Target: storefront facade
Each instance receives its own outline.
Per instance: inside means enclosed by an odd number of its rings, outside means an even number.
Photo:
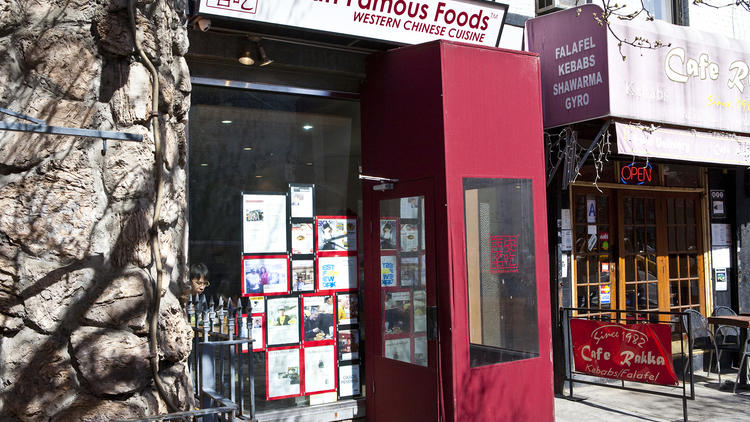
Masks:
[[[492,48],[502,44],[506,5],[485,1],[403,2],[287,1],[234,3],[208,0],[199,4],[190,35],[191,47],[187,59],[192,77],[192,99],[188,139],[190,230],[188,251],[190,264],[205,263],[210,272],[208,294],[242,299],[253,325],[257,420],[344,420],[365,417],[369,420],[455,420],[503,410],[551,421],[552,409],[548,300],[544,275],[547,271],[541,165],[517,167],[498,159],[469,171],[461,167],[479,160],[465,154],[461,160],[420,162],[429,153],[448,155],[448,150],[468,141],[449,135],[438,122],[446,103],[420,104],[421,96],[399,97],[392,85],[418,85],[422,78],[441,78],[442,63],[450,62],[457,69],[491,65],[482,81],[491,86],[504,86],[493,66],[502,65],[505,73],[522,72],[524,83],[504,90],[523,88],[524,116],[487,126],[486,140],[512,123],[527,122],[516,133],[515,148],[541,136],[537,57],[522,52],[502,52]],[[522,267],[528,276],[489,272],[489,240],[479,235],[484,206],[525,207],[501,222],[526,227],[512,273]],[[392,68],[369,65],[376,55],[400,46],[442,39],[476,45],[472,47],[435,43],[404,50],[403,55],[430,53],[432,68],[411,57],[395,60]],[[533,405],[508,392],[511,385],[492,381],[498,378],[517,381],[529,373],[529,388],[542,398]],[[499,94],[481,101],[461,101],[451,105],[479,119],[500,99]],[[433,107],[435,137],[423,139],[421,107]],[[502,399],[478,407],[477,393],[489,385]],[[502,284],[515,276],[527,289],[502,295]],[[522,191],[525,200],[503,204],[501,190]],[[438,100],[451,91],[456,83],[434,84]],[[529,157],[542,157],[539,144],[522,148]],[[395,109],[413,113],[411,123],[393,114]],[[474,80],[470,73],[455,71],[456,81]],[[428,187],[423,175],[435,175]],[[464,217],[464,206],[475,211]],[[465,191],[475,200],[465,202]]]
[[[737,41],[661,22],[611,24],[612,34],[590,17],[602,10],[587,4],[578,15],[574,9],[534,19],[527,23],[528,49],[540,54],[547,139],[550,221],[557,222],[557,230],[550,233],[558,268],[552,272],[552,293],[557,306],[587,308],[596,313],[613,309],[675,311],[694,309],[711,316],[716,306],[728,306],[739,312],[747,290],[737,282],[737,254],[743,217],[734,205],[745,198],[744,168],[750,164],[747,74],[750,52]],[[655,47],[634,48],[619,42],[612,33],[625,40],[640,37]]]

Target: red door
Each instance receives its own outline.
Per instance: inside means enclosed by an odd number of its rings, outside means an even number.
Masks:
[[[399,181],[389,190],[372,190],[384,187],[365,184],[367,198],[365,204],[368,209],[366,226],[366,310],[367,378],[368,420],[387,421],[437,421],[439,412],[438,387],[438,341],[434,251],[434,193],[432,179],[424,179],[417,181]]]

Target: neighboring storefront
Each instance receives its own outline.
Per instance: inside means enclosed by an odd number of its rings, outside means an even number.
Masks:
[[[527,21],[527,48],[541,55],[544,116],[547,137],[550,216],[557,226],[550,238],[557,246],[558,270],[552,272],[552,293],[558,306],[589,308],[604,311],[609,309],[679,311],[692,308],[710,316],[716,306],[730,306],[737,312],[747,291],[737,285],[737,243],[742,217],[735,214],[735,203],[745,198],[744,170],[750,163],[750,104],[748,70],[750,51],[738,41],[662,22],[598,24],[591,16],[602,12],[598,6],[588,5]],[[619,40],[632,40],[639,36],[644,49],[631,46]]]
[[[376,308],[364,298],[365,263],[363,190],[373,186],[360,180],[362,158],[360,91],[368,72],[366,64],[372,55],[398,46],[442,39],[489,47],[501,45],[507,5],[475,0],[428,2],[402,1],[384,2],[261,0],[238,2],[202,0],[193,18],[187,62],[193,79],[189,132],[189,264],[205,263],[210,271],[208,294],[249,300],[254,306],[248,312],[258,330],[255,344],[256,404],[259,421],[302,417],[318,420],[343,420],[364,416],[366,320]],[[414,371],[440,372],[440,361],[428,335],[434,326],[436,292],[425,286],[430,264],[425,242],[424,195],[410,194],[393,202],[380,221],[392,260],[380,259],[383,292],[384,356],[394,369],[407,362]],[[549,345],[527,326],[519,336],[510,330],[497,339],[482,339],[482,321],[475,322],[471,343],[487,344],[481,362],[471,362],[471,367],[516,360],[540,373]],[[516,295],[527,303],[504,299],[535,316],[537,300],[532,291]],[[436,381],[430,388],[434,411],[446,412],[438,406],[449,381]],[[514,345],[521,357],[491,351]],[[546,263],[537,250],[535,272],[545,271]],[[547,318],[540,318],[538,331],[548,330]],[[551,409],[551,389],[549,406],[537,406],[537,413]],[[545,391],[544,375],[536,382]]]

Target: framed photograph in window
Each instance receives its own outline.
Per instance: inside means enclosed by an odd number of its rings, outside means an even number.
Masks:
[[[301,259],[303,260],[293,259],[292,262],[292,292],[311,292],[315,290],[315,263],[313,259]]]
[[[405,335],[409,335],[412,331],[411,322],[412,324],[412,303],[411,290],[405,289],[394,288],[382,291],[383,299],[383,328],[386,338]]]
[[[336,357],[334,345],[322,345],[324,346],[305,347],[303,350],[304,358],[305,384],[305,394],[323,393],[336,391],[337,378],[336,375]]]
[[[242,314],[242,316],[239,327],[239,337],[249,338],[253,339],[252,347],[253,351],[261,351],[265,350],[265,315],[254,315]],[[248,353],[248,344],[243,344],[241,348],[242,353]]]
[[[336,295],[337,301],[337,320],[339,325],[349,325],[358,323],[358,317],[359,297],[357,293],[339,293]]]
[[[349,329],[347,330],[340,330],[337,335],[338,339],[337,343],[340,361],[344,361],[359,360],[359,329]]]
[[[418,286],[420,282],[419,278],[420,272],[419,265],[420,265],[418,256],[401,256],[399,264],[399,286]]]
[[[242,193],[242,203],[243,253],[247,254],[266,253],[287,253],[287,205],[286,194],[272,193]]]
[[[401,337],[403,338],[386,339],[384,345],[384,356],[387,358],[404,362],[409,363],[411,362],[411,337]]]
[[[351,252],[357,250],[357,221],[356,217],[339,216],[316,216],[317,238],[317,248],[318,252],[328,253],[337,252]]]
[[[274,400],[300,396],[302,392],[301,352],[298,346],[293,347],[270,349],[266,351],[266,400]]]
[[[288,259],[286,255],[272,255],[270,256],[243,256],[242,259],[242,292],[243,296],[286,294],[289,290],[289,279],[290,279]]]
[[[381,279],[381,286],[386,287],[397,286],[398,266],[397,262],[398,258],[394,253],[394,255],[388,254],[390,255],[381,255],[380,259],[381,269],[380,273]]]
[[[314,218],[314,185],[310,184],[289,184],[291,217],[294,218]]]
[[[317,278],[318,280],[317,287],[319,291],[329,291],[356,290],[358,286],[357,261],[357,256],[354,255],[350,256],[319,256],[317,259]]]
[[[266,339],[266,343],[268,347],[281,345],[296,344],[300,343],[299,300],[295,295],[294,297],[269,297],[266,301],[266,322],[267,328]]]
[[[333,294],[321,295],[301,295],[304,319],[303,320],[303,342],[307,344],[315,342],[327,341],[331,342],[335,339],[334,300]]]
[[[399,245],[401,252],[414,252],[418,251],[420,238],[419,237],[419,228],[417,224],[407,223],[401,223],[400,226]]]
[[[314,223],[292,223],[291,228],[291,238],[292,254],[297,255],[312,255],[314,252],[314,231],[313,229]]]

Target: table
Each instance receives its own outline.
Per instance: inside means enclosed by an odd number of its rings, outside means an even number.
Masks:
[[[733,315],[729,316],[713,316],[707,318],[708,322],[715,325],[723,325],[739,327],[740,329],[740,338],[741,352],[744,353],[744,349],[747,338],[747,329],[750,329],[750,315]],[[740,376],[740,385],[743,386],[747,384],[747,378],[746,373],[748,364],[746,364],[744,376]],[[743,368],[742,365],[739,369],[740,373],[743,374]]]

